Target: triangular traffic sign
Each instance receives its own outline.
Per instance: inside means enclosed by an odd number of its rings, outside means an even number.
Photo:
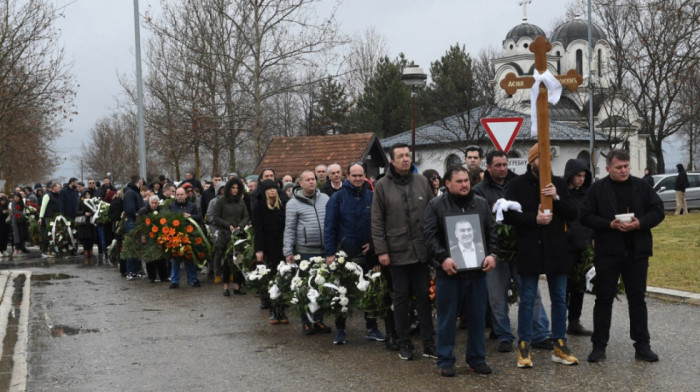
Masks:
[[[494,145],[499,150],[508,153],[523,122],[523,118],[483,118],[481,121]]]

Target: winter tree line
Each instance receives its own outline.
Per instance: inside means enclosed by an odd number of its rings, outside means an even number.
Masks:
[[[353,37],[345,35],[336,19],[335,8],[320,0],[178,0],[161,2],[161,11],[156,17],[147,12],[142,15],[142,27],[151,32],[149,41],[143,43],[145,74],[144,85],[148,171],[178,178],[188,169],[205,178],[213,172],[251,173],[272,137],[374,131],[381,139],[410,129],[410,91],[399,79],[405,66],[413,64],[409,48],[392,48],[402,53],[391,59],[388,41],[372,27]],[[648,134],[649,166],[662,173],[665,163],[662,142],[682,138],[692,165],[700,131],[700,9],[694,0],[643,1],[639,0],[593,1],[594,21],[605,30],[613,53],[607,70],[613,77],[612,87],[603,93],[623,96],[640,113],[641,131]],[[69,126],[77,86],[57,42],[59,36],[54,24],[60,13],[49,0],[22,2],[0,0],[2,14],[0,60],[0,178],[38,181],[50,176],[57,160],[50,143]],[[421,64],[429,76],[428,86],[416,96],[416,126],[442,119],[484,105],[488,108],[496,104],[493,91],[494,70],[490,60],[501,55],[501,48],[488,47],[471,56],[455,36],[456,43],[430,64]],[[124,93],[114,112],[96,121],[81,151],[85,174],[99,177],[110,171],[115,179],[138,172],[135,87],[134,77],[121,77]],[[461,148],[480,137],[483,131],[464,120],[455,132]],[[585,15],[585,1],[573,0],[563,10],[561,19],[553,22],[551,28],[579,14]],[[625,130],[612,128],[609,138],[626,139]]]

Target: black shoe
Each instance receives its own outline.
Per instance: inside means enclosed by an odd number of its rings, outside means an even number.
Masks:
[[[275,308],[270,308],[269,311],[269,324],[273,325],[277,325],[281,323],[280,322],[278,318],[278,315]]]
[[[192,287],[201,287],[201,285],[199,281],[195,281],[191,283],[188,284]]]
[[[481,363],[474,366],[470,366],[470,370],[476,373],[481,374],[490,374],[492,373],[492,369],[485,363]]]
[[[413,360],[414,358],[413,353],[413,349],[408,345],[404,345],[400,347],[400,351],[399,355],[400,359],[405,360]]]
[[[280,324],[289,324],[289,322],[288,317],[287,317],[283,306],[279,306],[276,308],[277,314],[277,319],[279,320]]]
[[[605,348],[599,347],[595,347],[595,345],[593,349],[591,352],[588,357],[588,362],[600,362],[606,359],[606,357]]]
[[[304,323],[302,326],[303,331],[304,335],[308,335],[306,336],[312,335],[316,333],[316,331],[311,323]]]
[[[489,339],[492,340],[497,340],[498,338],[498,336],[492,328],[489,335]]]
[[[238,289],[233,289],[233,294],[236,295],[244,295],[247,293],[240,288]]]
[[[658,355],[652,351],[649,345],[642,345],[635,347],[635,359],[644,361],[649,362],[657,362],[659,359]]]
[[[497,351],[502,353],[511,352],[513,351],[512,344],[512,342],[505,340],[504,341],[500,341],[498,344]]]
[[[268,299],[264,297],[261,297],[260,300],[260,309],[264,310],[270,308],[270,305]]]
[[[386,346],[387,350],[392,351],[399,351],[400,347],[398,343],[398,338],[393,334],[389,333],[388,335],[387,333]]]
[[[179,288],[179,284],[177,283],[171,283],[169,287],[171,289],[175,289]]]
[[[329,333],[331,332],[331,328],[325,325],[323,322],[319,321],[320,322],[315,322],[313,325],[315,332],[320,333]]]
[[[423,351],[423,357],[434,359],[437,359],[437,354],[435,346],[427,346],[429,347],[425,347]]]
[[[585,329],[580,322],[580,320],[571,320],[573,321],[569,321],[569,324],[567,329],[567,333],[571,335],[586,336],[591,336],[593,331]]]
[[[231,297],[229,296],[231,295],[229,290],[228,289],[224,289],[223,292],[223,296],[227,297]]]
[[[455,375],[455,371],[454,367],[448,366],[446,366],[439,369],[439,374],[444,377],[454,377]]]
[[[538,342],[532,342],[531,344],[531,348],[547,350],[553,350],[554,346],[554,341],[550,338],[548,338]]]

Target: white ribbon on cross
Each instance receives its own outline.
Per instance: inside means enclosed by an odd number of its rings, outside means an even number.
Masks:
[[[538,133],[537,112],[536,102],[539,95],[540,84],[544,83],[548,91],[548,102],[554,105],[559,101],[562,91],[562,85],[548,70],[541,74],[535,69],[533,75],[535,81],[531,89],[531,136],[537,136]]]

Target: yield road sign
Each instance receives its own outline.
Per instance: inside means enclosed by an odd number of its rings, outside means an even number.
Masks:
[[[483,118],[481,121],[494,145],[498,149],[506,153],[508,153],[523,122],[523,118]]]

